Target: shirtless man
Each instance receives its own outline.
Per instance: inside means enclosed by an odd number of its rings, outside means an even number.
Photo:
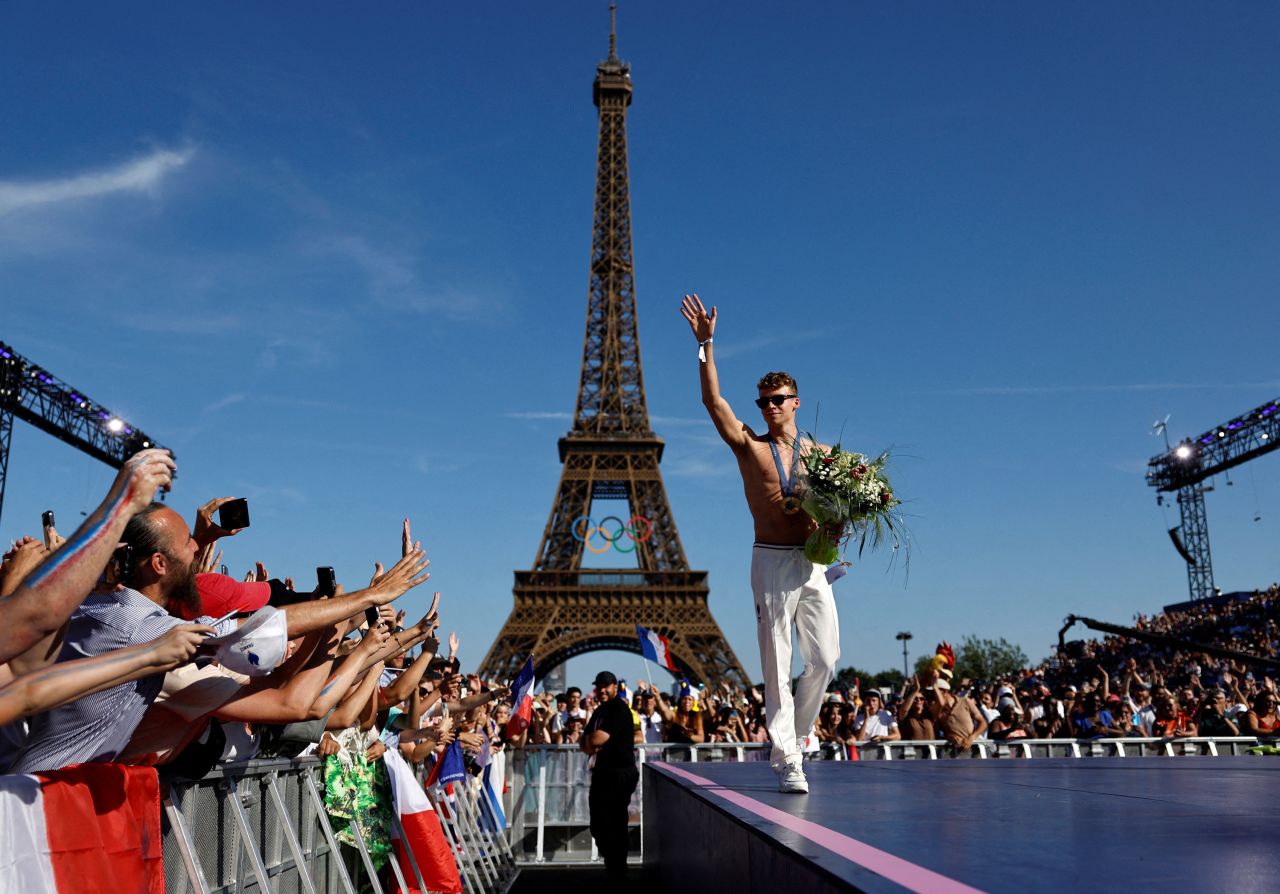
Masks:
[[[806,559],[802,546],[817,524],[801,510],[795,486],[799,463],[794,451],[807,449],[798,436],[795,419],[800,403],[795,379],[783,372],[768,373],[758,384],[760,408],[765,431],[759,435],[737,417],[720,392],[714,359],[712,339],[716,322],[716,307],[708,314],[697,295],[685,295],[681,311],[699,344],[701,396],[716,428],[737,459],[755,531],[751,575],[765,692],[767,726],[772,744],[771,759],[782,792],[808,793],[808,785],[802,769],[802,743],[812,729],[839,656],[839,631],[836,607],[824,568]],[[790,687],[793,625],[796,629],[804,668],[793,699]]]
[[[985,734],[988,728],[988,723],[976,704],[967,696],[957,696],[951,692],[949,684],[941,677],[934,681],[933,686],[925,691],[927,711],[936,731],[950,744],[952,756],[969,756],[974,742]]]

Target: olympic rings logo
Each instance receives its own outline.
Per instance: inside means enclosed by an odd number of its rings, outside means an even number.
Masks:
[[[622,553],[633,553],[637,544],[649,541],[652,535],[652,524],[646,516],[634,515],[625,523],[617,516],[608,516],[601,519],[598,526],[590,516],[580,516],[574,520],[571,529],[573,537],[576,541],[581,542],[588,551],[597,554],[606,552],[611,546],[616,551]],[[598,549],[593,545],[593,538],[598,538],[604,542]],[[607,522],[614,522],[617,526],[611,533],[607,526]],[[631,543],[628,547],[624,543],[624,537]]]

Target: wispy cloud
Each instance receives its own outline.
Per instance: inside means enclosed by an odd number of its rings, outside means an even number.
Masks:
[[[263,485],[252,482],[238,481],[235,486],[237,492],[245,495],[251,502],[265,504],[270,503],[277,504],[304,505],[308,503],[307,495],[300,489],[292,486],[275,484],[271,485]]]
[[[705,417],[699,418],[669,417],[669,416],[654,415],[650,417],[651,424],[656,428],[665,427],[701,427],[710,426],[710,419]]]
[[[0,217],[19,211],[72,201],[92,198],[123,192],[153,192],[166,176],[188,164],[194,155],[194,149],[188,148],[179,151],[161,149],[118,166],[90,171],[56,179],[32,181],[0,180]]]
[[[573,414],[561,411],[516,411],[502,414],[504,418],[518,419],[535,421],[542,420],[569,422],[573,421]]]
[[[202,412],[205,414],[211,414],[244,401],[246,396],[244,393],[231,393],[207,405]]]
[[[1139,383],[1084,385],[1004,386],[990,386],[950,389],[933,389],[916,392],[922,394],[960,396],[1037,396],[1084,393],[1128,393],[1170,391],[1211,390],[1252,390],[1280,388],[1280,381],[1217,383]]]
[[[832,335],[832,331],[819,329],[799,331],[790,329],[781,329],[777,332],[765,333],[757,336],[735,341],[726,340],[725,344],[716,343],[716,356],[722,360],[736,355],[749,353],[778,344],[786,344],[793,345],[799,342],[807,342]]]
[[[241,318],[237,315],[212,312],[206,315],[200,314],[151,316],[128,314],[120,317],[122,323],[130,328],[140,331],[161,334],[185,334],[208,335],[233,331],[241,328]]]
[[[651,426],[660,433],[663,429],[704,428],[710,428],[710,421],[705,418],[691,418],[651,415],[650,420]],[[573,413],[562,411],[535,411],[514,411],[501,414],[503,418],[531,421],[543,421],[572,422],[574,418]]]
[[[352,262],[367,277],[370,296],[379,303],[394,310],[423,314],[437,314],[453,320],[473,320],[491,312],[498,302],[491,297],[439,283],[429,283],[419,274],[420,260],[414,253],[374,244],[362,235],[343,234],[328,237],[317,244],[317,249]]]

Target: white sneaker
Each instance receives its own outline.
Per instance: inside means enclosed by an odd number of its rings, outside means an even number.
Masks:
[[[785,764],[780,770],[779,791],[785,793],[795,793],[808,794],[809,788],[802,767],[799,762]]]

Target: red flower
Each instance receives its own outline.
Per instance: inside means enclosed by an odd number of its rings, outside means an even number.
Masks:
[[[882,503],[886,504],[890,502],[894,499],[892,492],[884,491],[881,497]]]
[[[834,459],[830,457],[825,457],[821,460],[823,464],[830,464],[834,462]]]

